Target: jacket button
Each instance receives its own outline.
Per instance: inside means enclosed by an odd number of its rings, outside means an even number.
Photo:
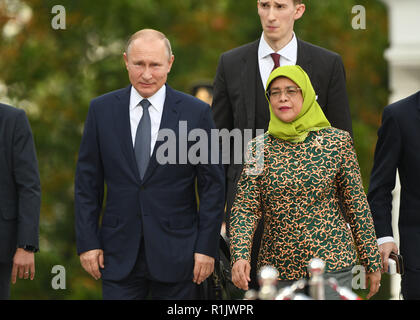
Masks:
[[[300,236],[302,233],[302,231],[298,229],[294,231],[294,233],[296,236]]]
[[[142,190],[145,190],[145,188],[146,187],[142,186],[141,185],[140,190],[144,191]]]

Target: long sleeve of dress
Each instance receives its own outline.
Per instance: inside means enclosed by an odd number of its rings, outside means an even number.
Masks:
[[[338,181],[338,188],[343,198],[343,202],[346,215],[350,225],[360,261],[365,268],[367,272],[373,272],[379,270],[381,266],[381,258],[378,249],[373,221],[366,195],[363,188],[359,165],[357,159],[352,140],[349,135],[346,135],[347,139],[343,144],[341,154],[343,155],[341,167],[337,177]]]
[[[253,236],[262,213],[261,208],[261,192],[258,180],[263,166],[263,156],[264,152],[259,148],[259,144],[254,142],[249,144],[247,154],[248,161],[246,161],[239,181],[237,187],[236,197],[232,207],[230,224],[231,228],[231,260],[232,266],[238,259],[244,259],[250,261],[252,242]],[[261,151],[258,154],[257,150]],[[258,138],[257,141],[261,142]]]

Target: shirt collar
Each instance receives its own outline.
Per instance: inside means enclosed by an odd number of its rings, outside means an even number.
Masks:
[[[166,85],[163,85],[154,95],[146,99],[151,103],[151,107],[155,108],[158,112],[162,113],[166,95]],[[130,110],[131,110],[135,109],[144,98],[140,95],[138,91],[132,86],[131,85],[130,100]]]
[[[295,63],[296,63],[297,59],[297,39],[294,32],[293,33],[293,37],[292,39],[287,45],[277,52],[279,54],[284,58]],[[275,52],[269,45],[264,38],[264,31],[261,36],[260,40],[258,52],[258,58],[261,59],[265,58],[270,55],[270,54]]]

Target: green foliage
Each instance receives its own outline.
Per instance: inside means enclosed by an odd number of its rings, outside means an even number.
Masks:
[[[175,57],[175,63],[168,80],[172,87],[188,92],[193,84],[204,79],[212,81],[220,53],[257,39],[262,33],[255,1],[219,0],[143,0],[139,1],[123,0],[96,1],[66,0],[59,1],[66,9],[66,30],[54,30],[50,24],[54,15],[50,11],[57,2],[49,0],[20,0],[32,9],[33,17],[16,36],[9,38],[0,35],[0,79],[7,87],[7,93],[0,93],[0,101],[10,103],[27,111],[35,138],[42,184],[41,251],[37,256],[37,273],[34,282],[21,280],[13,287],[12,297],[18,299],[75,299],[100,298],[100,284],[89,277],[81,268],[75,248],[73,190],[74,172],[83,126],[90,100],[99,95],[129,85],[122,56],[126,40],[134,32],[143,28],[155,28],[165,33],[171,41]],[[308,0],[304,17],[296,22],[295,30],[298,37],[341,54],[347,71],[348,90],[354,126],[355,144],[362,170],[364,183],[367,188],[373,158],[373,151],[382,108],[387,104],[387,66],[382,54],[388,45],[386,9],[379,0],[324,0],[320,1]],[[353,16],[351,10],[356,3],[367,8],[367,30],[352,30],[351,23]],[[51,285],[53,265],[63,265],[66,269],[67,290],[52,290]],[[0,32],[9,19],[4,6],[0,5]]]

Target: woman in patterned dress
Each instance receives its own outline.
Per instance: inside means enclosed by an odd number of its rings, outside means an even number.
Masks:
[[[248,146],[248,158],[238,184],[236,197],[232,208],[231,223],[232,282],[238,287],[247,291],[250,278],[250,255],[253,235],[258,222],[264,211],[264,228],[261,247],[258,258],[258,268],[267,265],[275,267],[279,274],[279,283],[285,285],[308,276],[307,265],[312,258],[321,258],[325,263],[326,277],[333,276],[343,285],[351,288],[352,274],[351,270],[359,261],[365,268],[367,281],[370,285],[369,298],[379,290],[381,275],[381,261],[370,211],[362,183],[359,166],[351,137],[347,132],[331,127],[317,102],[314,90],[308,76],[300,66],[285,66],[274,69],[267,82],[266,94],[270,104],[270,124],[266,133],[253,139]],[[328,292],[326,287],[326,298],[339,298]]]

